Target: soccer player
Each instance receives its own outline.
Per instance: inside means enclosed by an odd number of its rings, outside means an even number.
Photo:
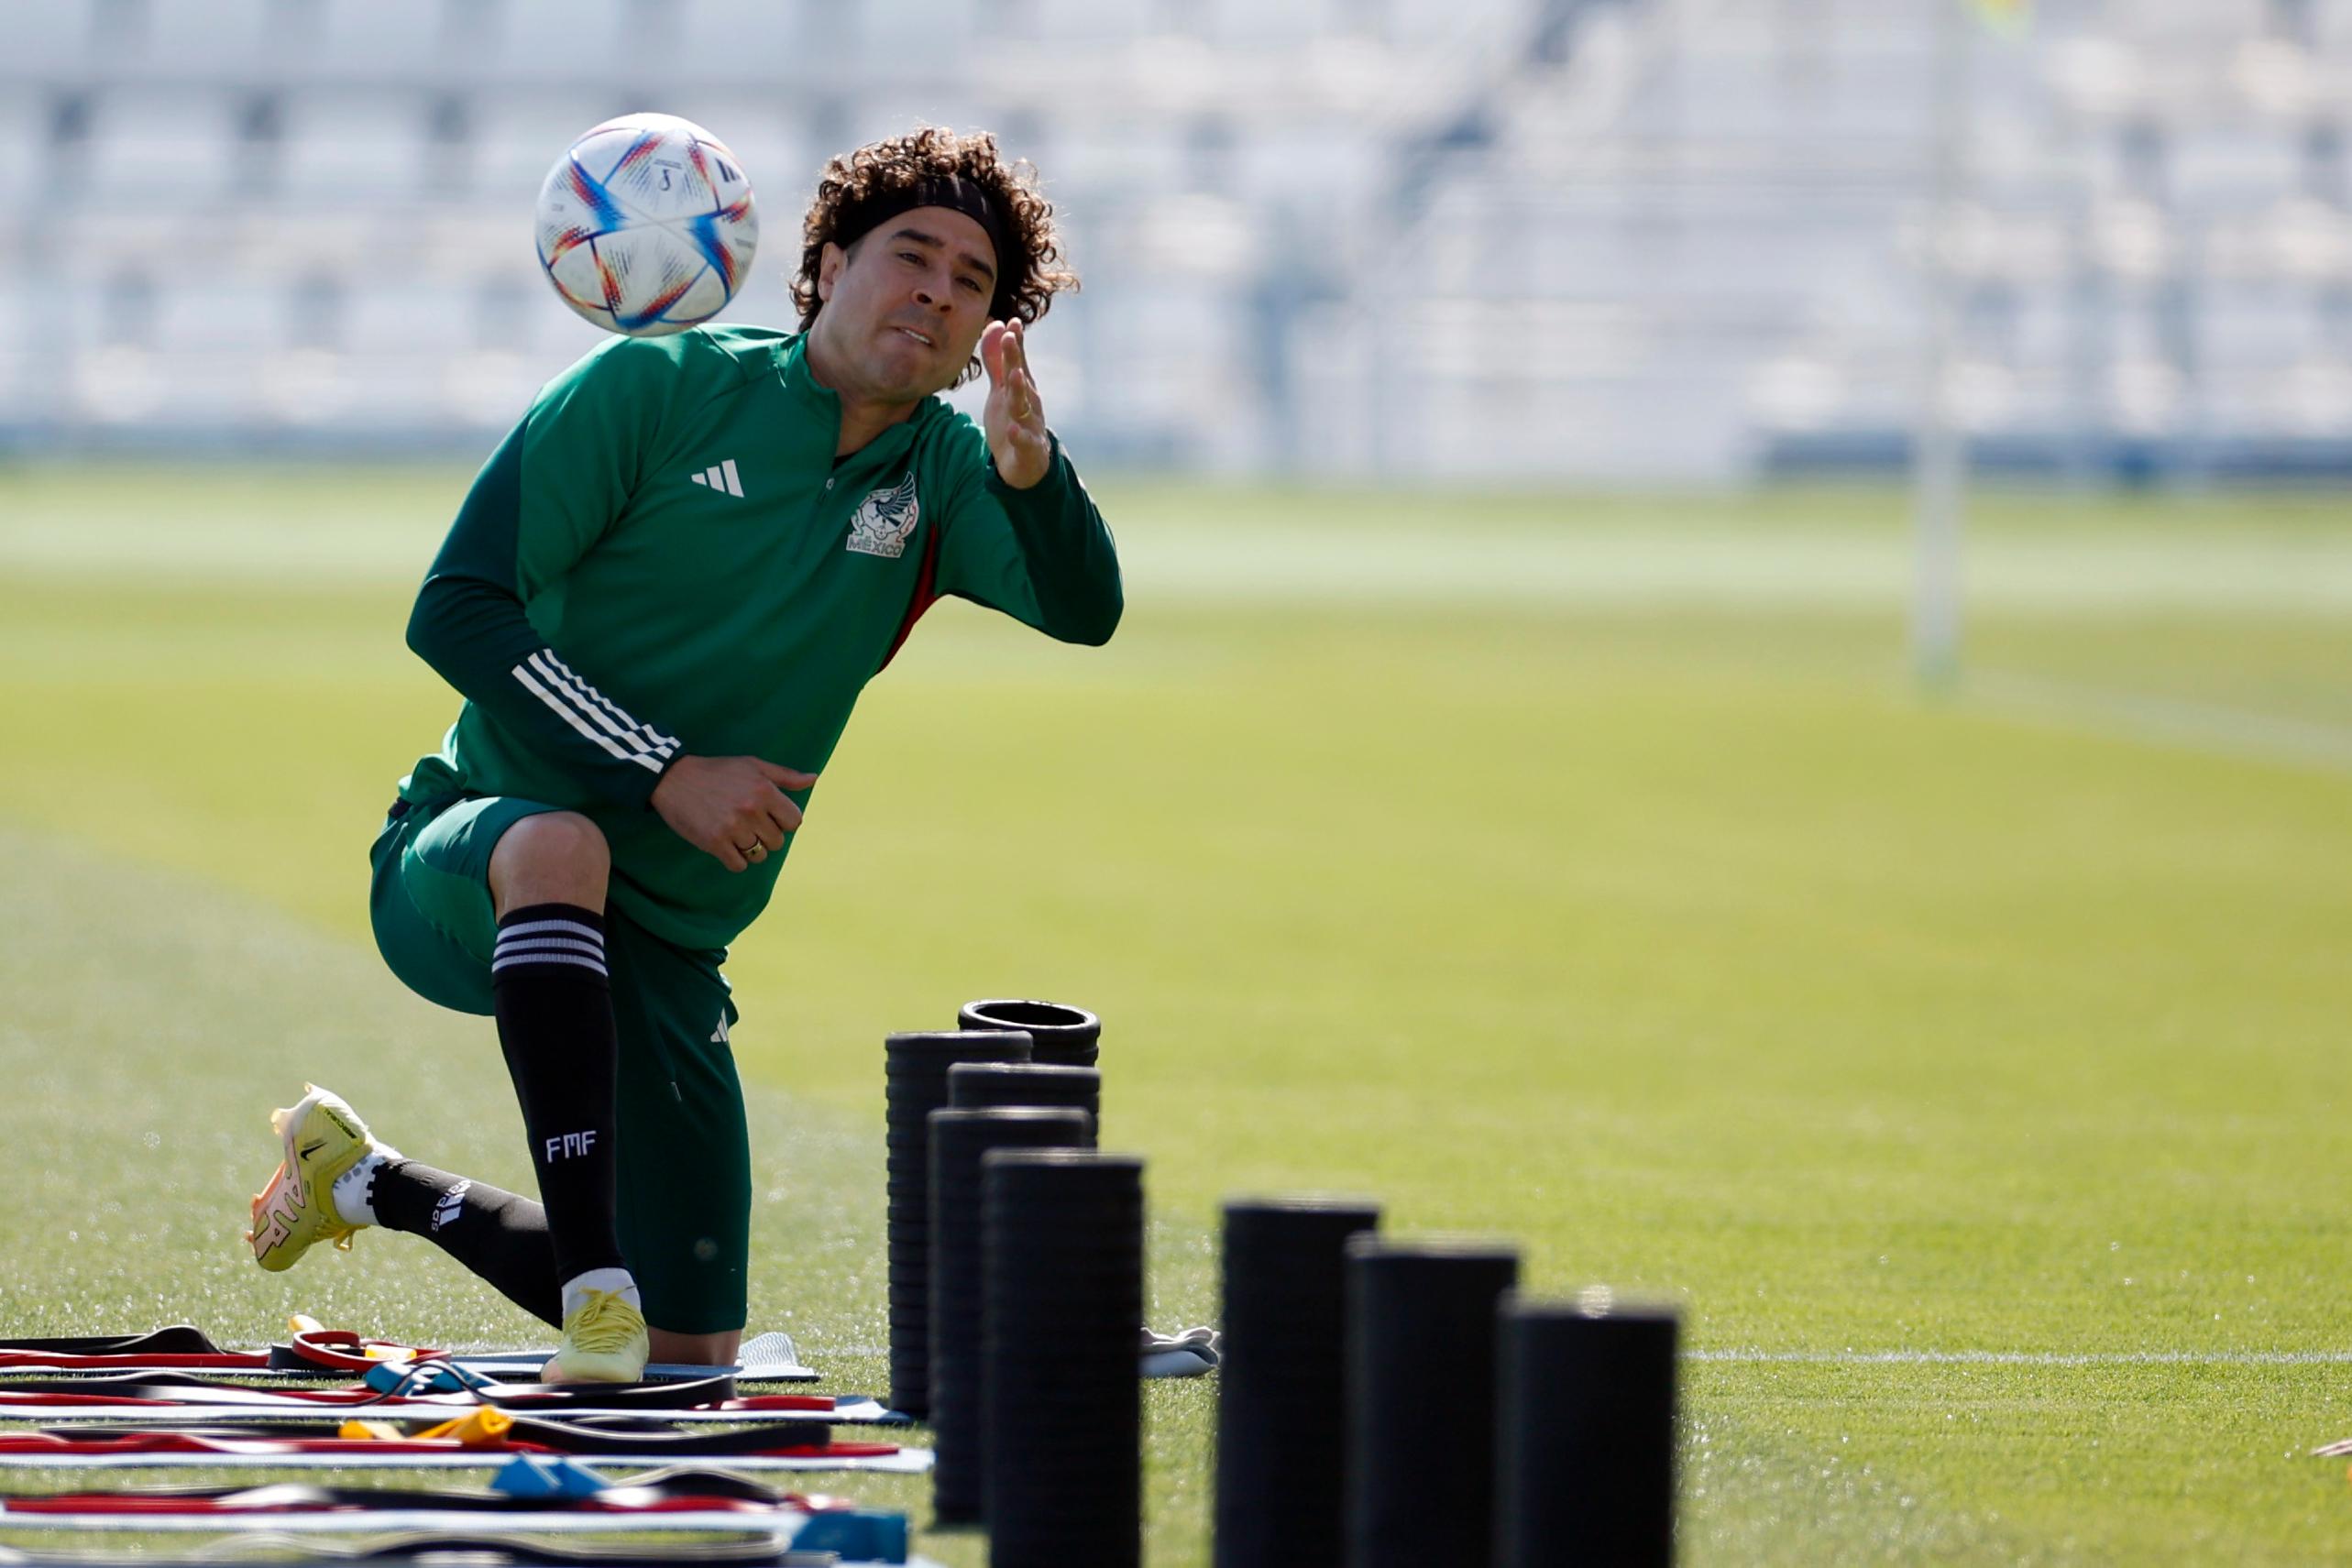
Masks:
[[[1025,331],[1076,278],[1063,266],[1050,206],[986,137],[925,128],[831,159],[804,223],[797,334],[727,325],[604,344],[545,387],[476,479],[416,600],[407,641],[467,699],[441,748],[405,777],[372,850],[372,927],[392,973],[427,1000],[495,1019],[537,1176],[538,1201],[434,1168],[375,1139],[346,1102],[319,1088],[274,1118],[284,1163],[253,1204],[250,1245],[263,1268],[286,1269],[313,1245],[373,1224],[423,1235],[561,1333],[551,1380],[634,1380],[648,1362],[731,1363],[745,1322],[751,1174],[744,1112],[728,1036],[739,1017],[720,970],[726,948],[765,905],[808,800],[861,692],[938,598],[961,595],[1066,641],[1099,645],[1112,635],[1124,604],[1112,537],[1053,436],[1025,355]],[[978,428],[937,395],[984,370],[990,388]]]

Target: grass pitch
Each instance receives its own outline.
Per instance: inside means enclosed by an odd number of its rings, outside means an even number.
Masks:
[[[840,1388],[883,1383],[879,1038],[990,992],[1066,996],[1105,1015],[1106,1142],[1149,1156],[1156,1322],[1213,1316],[1214,1203],[1232,1191],[1344,1188],[1381,1196],[1393,1231],[1466,1230],[1518,1239],[1538,1288],[1610,1285],[1682,1304],[1689,1343],[1683,1530],[1688,1562],[2324,1560],[2352,1551],[2352,1497],[2309,1445],[2352,1431],[2341,1047],[2352,1003],[2352,533],[2340,499],[2126,506],[1991,500],[1978,509],[1971,677],[1950,701],[1920,701],[1902,675],[1900,504],[1886,495],[1790,495],[1747,501],[1347,499],[1105,487],[1130,567],[1130,620],[1108,650],[1065,650],[963,605],[941,607],[869,695],[819,791],[775,905],[733,955],[761,1182],[753,1326],[788,1328]],[[445,471],[0,472],[0,924],[4,1332],[87,1331],[187,1318],[236,1340],[265,1338],[288,1310],[436,1343],[542,1337],[421,1243],[384,1235],[270,1277],[242,1257],[243,1203],[273,1160],[265,1112],[322,1078],[405,1149],[512,1186],[528,1179],[489,1029],[407,997],[367,946],[363,853],[396,777],[439,737],[456,700],[399,645],[408,597],[464,482]],[[1150,1539],[1158,1563],[1203,1561],[1213,1386],[1151,1389]],[[837,1489],[924,1514],[925,1486],[874,1477]],[[984,1560],[976,1537],[931,1535],[924,1549],[953,1565]]]

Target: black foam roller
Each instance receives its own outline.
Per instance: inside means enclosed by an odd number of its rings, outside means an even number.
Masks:
[[[896,1409],[918,1416],[928,1413],[929,1168],[928,1115],[948,1103],[948,1070],[958,1062],[1028,1060],[1030,1037],[1017,1030],[893,1033],[885,1038],[885,1114],[889,1132],[886,1168],[886,1225],[892,1247],[888,1260],[888,1316],[891,1327],[890,1398]]]
[[[982,1394],[982,1157],[994,1148],[1083,1147],[1094,1141],[1091,1120],[1075,1107],[992,1107],[936,1111],[931,1117],[929,1399],[934,1438],[934,1516],[941,1523],[975,1523],[983,1514],[985,1435]]]
[[[1332,1440],[1345,1390],[1346,1248],[1351,1237],[1378,1228],[1379,1207],[1368,1201],[1340,1199],[1231,1201],[1225,1206],[1214,1557],[1214,1568],[1336,1568],[1342,1558],[1344,1491],[1341,1445]]]
[[[1032,1060],[1059,1065],[1094,1067],[1098,1062],[1101,1025],[1098,1016],[1083,1008],[1046,1001],[1020,999],[998,999],[970,1002],[959,1011],[960,1030],[1019,1030],[1030,1034],[1033,1043]]]
[[[1099,1136],[1101,1076],[1097,1069],[1032,1061],[1025,1063],[962,1063],[951,1068],[949,1074],[950,1106],[957,1109],[1006,1106],[1073,1107],[1084,1111]]]
[[[1138,1373],[1138,1326],[1143,1321],[1143,1162],[1132,1157],[1072,1150],[996,1150],[983,1157],[984,1255],[983,1393],[986,1427],[984,1490],[992,1568],[1139,1568],[1141,1558],[1141,1389]]]
[[[1673,1558],[1678,1319],[1671,1310],[1654,1308],[1594,1311],[1573,1306],[1524,1302],[1506,1295],[1500,1309],[1496,1568],[1669,1568]]]
[[[1499,1299],[1516,1284],[1517,1256],[1510,1249],[1477,1244],[1430,1242],[1391,1246],[1370,1235],[1347,1243],[1346,1454],[1346,1565],[1350,1568],[1488,1568],[1493,1558],[1495,1483],[1493,1464]]]

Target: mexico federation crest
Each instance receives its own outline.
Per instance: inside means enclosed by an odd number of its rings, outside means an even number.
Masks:
[[[891,558],[900,557],[918,521],[919,509],[914,473],[910,471],[896,488],[877,488],[863,499],[851,518],[846,547],[851,552]]]

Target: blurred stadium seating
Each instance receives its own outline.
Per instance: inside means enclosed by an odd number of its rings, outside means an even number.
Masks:
[[[1960,198],[1930,203],[1938,0],[0,0],[0,446],[478,451],[544,378],[595,341],[536,280],[527,215],[540,177],[569,137],[608,114],[654,106],[699,119],[737,147],[763,197],[763,264],[731,317],[786,323],[800,207],[823,156],[921,119],[989,127],[1043,169],[1087,280],[1037,346],[1057,422],[1094,461],[1231,471],[1719,481],[1769,472],[1899,464],[1918,398],[1926,258],[1940,256],[1960,298],[1951,396],[1984,464],[2049,474],[2184,477],[2352,470],[2352,0],[2040,0],[2028,27],[1967,26]]]

